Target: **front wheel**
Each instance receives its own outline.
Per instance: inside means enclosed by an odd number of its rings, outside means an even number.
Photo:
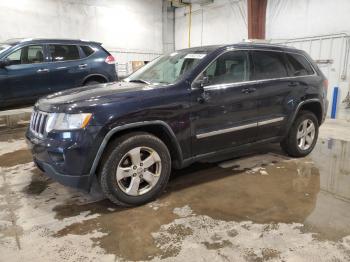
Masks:
[[[150,134],[137,132],[129,134],[121,137],[113,142],[109,147],[102,165],[102,170],[100,174],[100,182],[101,188],[106,197],[110,199],[113,203],[126,206],[140,205],[152,200],[162,192],[167,184],[171,170],[171,160],[169,152],[165,144],[158,138]]]
[[[307,155],[312,151],[315,146],[318,137],[319,127],[318,121],[316,117],[312,112],[306,111],[301,111],[298,115],[289,131],[287,137],[281,142],[281,146],[284,151],[289,155],[295,157],[303,157]]]

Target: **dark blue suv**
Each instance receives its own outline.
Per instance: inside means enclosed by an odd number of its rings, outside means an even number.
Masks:
[[[86,85],[116,81],[117,77],[115,66],[115,62],[113,56],[102,47],[100,43],[87,41],[75,40],[43,39],[18,39],[14,40],[10,40],[3,44],[0,44],[0,108],[19,105],[33,103],[41,96],[71,88]]]
[[[181,50],[162,56],[143,67],[122,82],[81,88],[53,94],[39,100],[35,106],[30,126],[26,134],[35,162],[47,175],[64,184],[89,189],[94,181],[98,182],[104,194],[115,203],[125,205],[138,205],[151,200],[164,190],[172,168],[181,168],[194,162],[234,153],[236,155],[241,151],[263,143],[279,142],[287,154],[296,157],[307,156],[313,149],[317,140],[319,126],[323,123],[327,110],[327,80],[317,66],[305,52],[292,48],[270,45],[242,43],[233,45],[201,47]]]

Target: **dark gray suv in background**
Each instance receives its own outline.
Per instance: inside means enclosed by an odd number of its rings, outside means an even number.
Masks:
[[[115,62],[113,56],[101,46],[101,43],[81,40],[43,39],[14,39],[6,42],[0,45],[0,108],[32,103],[41,96],[52,93],[79,86],[110,82],[118,80],[115,68]]]

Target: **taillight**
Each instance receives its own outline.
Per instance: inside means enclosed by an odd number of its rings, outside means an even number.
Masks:
[[[328,79],[325,79],[323,82],[323,86],[325,93],[326,94],[327,94],[328,88]]]
[[[105,60],[106,63],[109,64],[115,64],[115,58],[111,55],[109,55]]]

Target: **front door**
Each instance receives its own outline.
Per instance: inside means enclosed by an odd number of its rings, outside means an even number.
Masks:
[[[192,112],[191,116],[192,134],[192,141],[193,155],[200,155],[233,147],[255,141],[257,134],[257,111],[256,88],[253,83],[249,82],[250,78],[251,66],[249,55],[247,51],[236,50],[226,52],[221,55],[208,66],[206,70],[196,79],[192,85]],[[195,84],[202,80],[203,82],[202,87]]]
[[[9,65],[2,69],[2,75],[3,81],[6,81],[7,89],[6,98],[6,103],[23,102],[32,101],[39,97],[48,93],[49,84],[47,62],[45,58],[44,46],[40,45],[29,45],[16,50],[5,58]]]

